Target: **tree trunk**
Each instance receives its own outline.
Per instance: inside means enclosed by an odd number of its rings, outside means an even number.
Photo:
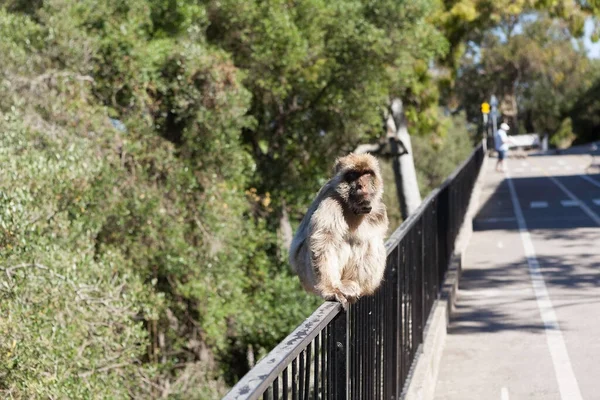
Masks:
[[[400,99],[394,99],[391,104],[390,108],[391,112],[386,121],[386,125],[392,149],[393,159],[393,166],[396,182],[397,193],[403,219],[405,220],[417,209],[421,202],[421,198],[415,169],[410,136],[408,132],[407,125],[402,102]],[[406,151],[400,151],[399,144],[403,146]]]
[[[375,144],[361,144],[353,151],[358,154],[367,153],[379,154],[381,156],[391,156],[393,161],[393,165],[396,187],[396,191],[402,216],[404,220],[417,209],[421,202],[421,198],[414,163],[411,140],[408,130],[401,99],[394,99],[391,104],[388,114],[385,118],[386,129],[387,133],[386,135],[387,139]]]
[[[279,230],[278,235],[282,245],[284,248],[289,250],[291,243],[293,239],[293,232],[290,221],[288,213],[286,207],[285,201],[282,201],[282,210],[281,215],[279,221]]]

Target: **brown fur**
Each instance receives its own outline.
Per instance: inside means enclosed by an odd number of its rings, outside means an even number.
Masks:
[[[384,239],[388,226],[388,220],[385,206],[382,201],[383,187],[378,161],[371,155],[350,154],[337,160],[334,167],[334,175],[321,189],[303,219],[292,242],[290,253],[290,263],[293,270],[297,273],[304,288],[328,300],[337,300],[346,308],[348,302],[355,302],[360,296],[373,294],[380,284],[383,276],[386,258]]]

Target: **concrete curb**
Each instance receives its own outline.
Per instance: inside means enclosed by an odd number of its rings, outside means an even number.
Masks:
[[[455,309],[455,303],[463,262],[463,256],[468,246],[473,230],[472,222],[479,208],[482,188],[489,158],[485,156],[471,196],[468,209],[455,244],[455,250],[444,281],[440,297],[433,305],[424,330],[424,341],[422,345],[405,392],[403,399],[408,400],[426,400],[433,399],[442,355],[445,344],[450,318]]]

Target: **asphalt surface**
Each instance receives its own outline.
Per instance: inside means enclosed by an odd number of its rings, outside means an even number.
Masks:
[[[499,399],[561,399],[565,400],[600,399],[600,177],[599,168],[589,168],[593,158],[584,150],[564,155],[539,155],[521,159],[508,159],[506,173],[495,172],[495,158],[488,165],[481,201],[482,205],[474,221],[474,232],[466,253],[457,301],[457,310],[451,321],[436,388],[436,400]],[[600,156],[596,156],[595,163],[600,162]]]

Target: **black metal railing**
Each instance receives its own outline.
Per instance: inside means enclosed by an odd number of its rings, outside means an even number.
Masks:
[[[472,191],[484,158],[484,148],[481,144],[462,165],[438,188],[429,195],[418,208],[393,234],[386,243],[387,263],[384,281],[375,296],[363,298],[345,312],[338,303],[326,302],[285,339],[236,384],[224,399],[290,399],[297,400],[320,399],[400,399],[423,339],[424,329],[429,314],[438,296],[454,250],[454,244],[465,216]]]

